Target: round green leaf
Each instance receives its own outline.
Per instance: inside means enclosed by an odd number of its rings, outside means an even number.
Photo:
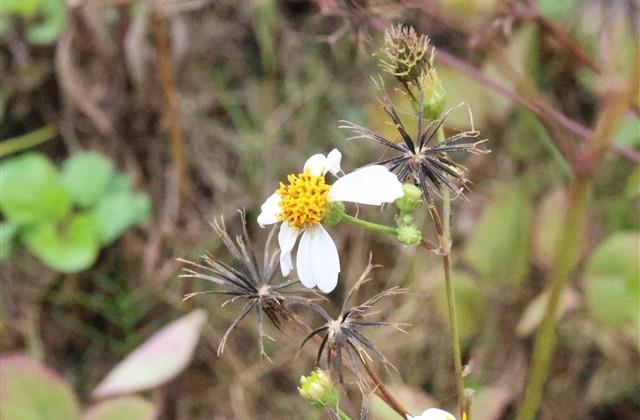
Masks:
[[[0,418],[8,420],[76,420],[80,418],[78,403],[69,385],[55,372],[41,365],[36,361],[25,356],[16,354],[1,356],[0,361],[1,368],[0,373]]]
[[[93,213],[84,213],[74,216],[65,228],[61,230],[53,223],[43,223],[30,227],[24,231],[22,237],[27,247],[43,261],[48,266],[60,272],[77,272],[90,267],[96,260],[99,249],[99,227]]]
[[[62,185],[55,167],[46,157],[40,154],[28,153],[13,158],[0,165],[0,208],[6,217],[13,222],[19,224],[29,224],[44,221],[53,221],[61,219],[69,212],[71,205],[69,197]]]
[[[75,203],[84,208],[92,206],[102,197],[114,176],[114,169],[111,162],[101,155],[93,152],[84,152],[75,154],[65,161],[62,168],[62,178],[63,184],[66,189]]]
[[[640,233],[618,233],[607,238],[594,250],[587,263],[584,277],[588,308],[593,318],[608,326],[620,326],[631,321],[637,322],[639,317],[638,310],[638,300],[640,296],[640,268],[638,264],[638,256],[640,252]]]
[[[101,243],[105,245],[110,243],[114,240],[125,230],[130,227],[144,223],[149,218],[150,212],[150,200],[146,194],[138,193],[133,193],[129,191],[119,191],[105,196],[99,201],[96,207],[95,212],[99,227]]]

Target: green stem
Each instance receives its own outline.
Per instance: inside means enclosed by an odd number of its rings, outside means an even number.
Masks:
[[[451,239],[450,226],[451,212],[450,191],[445,187],[442,193],[443,220],[439,220],[440,218],[436,208],[430,205],[430,213],[435,223],[441,250],[443,252],[442,259],[445,282],[449,320],[451,333],[453,360],[458,398],[459,407],[461,420],[471,420],[470,402],[466,400],[464,381],[462,371],[462,361],[458,322],[455,301],[455,293],[453,287],[451,275]],[[444,129],[442,125],[437,132],[437,141],[442,143],[445,139]]]
[[[38,145],[54,138],[58,133],[52,125],[48,125],[30,132],[26,134],[8,139],[0,143],[0,158]]]
[[[368,221],[349,215],[345,213],[342,217],[342,220],[367,229],[376,232],[389,234],[397,236],[398,230],[397,228]]]
[[[551,287],[549,298],[542,322],[537,332],[523,401],[519,410],[518,420],[533,420],[535,416],[541,400],[544,384],[548,374],[550,363],[556,340],[556,326],[562,293],[567,282],[579,252],[584,228],[584,221],[588,200],[588,183],[586,179],[579,177],[572,184],[569,197],[569,205],[556,247],[556,252],[550,279]]]
[[[443,201],[443,226],[445,238],[447,239],[447,243],[449,246],[451,241],[450,228],[451,210],[450,195],[450,191],[445,187],[442,193]],[[440,126],[437,132],[437,138],[438,142],[443,142],[445,139],[445,135],[443,126]]]

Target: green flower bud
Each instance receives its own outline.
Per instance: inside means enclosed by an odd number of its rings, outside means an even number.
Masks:
[[[299,392],[302,397],[316,407],[325,407],[336,408],[338,401],[338,394],[327,371],[316,369],[307,377],[301,376],[300,381]]]
[[[322,220],[322,223],[328,226],[333,226],[339,223],[342,219],[345,212],[345,207],[344,203],[340,202],[330,202],[327,206],[325,214]]]
[[[397,222],[398,226],[410,225],[414,225],[415,217],[410,213],[401,212],[398,216],[397,218]]]
[[[424,91],[424,99],[423,106],[424,116],[428,119],[434,120],[439,118],[444,110],[447,99],[447,93],[442,84],[438,76],[435,68],[431,68],[422,78],[422,84]]]
[[[421,204],[422,200],[422,193],[420,189],[413,184],[405,183],[403,186],[404,195],[395,201],[396,206],[403,212],[411,212],[417,208]]]
[[[401,243],[408,246],[417,245],[421,243],[422,237],[421,231],[414,225],[402,225],[398,229],[397,237]]]

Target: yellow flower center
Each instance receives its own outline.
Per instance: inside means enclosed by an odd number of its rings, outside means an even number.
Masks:
[[[331,187],[325,183],[324,176],[314,176],[308,170],[297,175],[291,174],[287,176],[288,184],[281,183],[276,193],[281,196],[280,206],[281,210],[278,216],[279,220],[286,222],[290,225],[297,228],[303,228],[311,226],[320,222],[325,214],[328,201],[328,193]]]

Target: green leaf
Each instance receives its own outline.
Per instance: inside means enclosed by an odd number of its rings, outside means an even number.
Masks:
[[[26,18],[30,18],[34,16],[39,9],[43,1],[44,0],[2,0],[2,6],[3,12],[9,14],[14,14]]]
[[[554,21],[562,19],[576,4],[576,0],[539,0],[538,4],[538,8],[541,14],[547,18]]]
[[[64,186],[69,193],[73,201],[83,208],[87,208],[93,205],[102,197],[114,176],[114,169],[110,161],[98,153],[90,152],[84,152],[75,154],[65,161],[62,168],[62,181]]]
[[[6,259],[11,256],[12,251],[14,238],[16,234],[18,229],[17,225],[11,222],[2,222],[0,225],[0,261]]]
[[[44,155],[33,153],[27,153],[11,159],[0,165],[0,189],[1,193],[0,208],[8,219],[20,225],[46,221],[53,221],[61,219],[69,212],[71,205],[69,197],[62,185],[56,169],[50,161]]]
[[[100,238],[103,245],[109,244],[117,238],[127,228],[141,224],[147,221],[149,217],[151,207],[149,198],[146,194],[138,193],[133,193],[129,191],[121,191],[106,195],[98,202],[95,211],[96,216],[100,230]]]
[[[37,21],[30,24],[27,29],[26,36],[29,42],[33,44],[49,44],[55,41],[64,29],[67,21],[67,8],[64,0],[42,0],[42,4],[40,8],[41,17]]]
[[[27,228],[23,233],[22,237],[27,247],[47,265],[57,271],[70,273],[80,271],[90,267],[96,260],[99,249],[99,226],[93,213],[82,213],[73,217],[66,227],[60,231],[54,223],[43,223]]]
[[[504,287],[515,288],[524,278],[527,273],[531,238],[532,209],[526,193],[521,183],[511,186],[501,186],[487,204],[471,237],[464,251],[464,257],[480,275],[484,284],[498,289]]]
[[[460,334],[463,339],[469,338],[483,329],[479,326],[481,326],[485,317],[486,311],[486,301],[480,288],[473,278],[464,272],[455,271],[451,273],[456,305],[458,322]],[[433,275],[439,277],[435,294],[437,301],[437,309],[439,314],[444,322],[448,323],[448,307],[444,277],[439,271]]]
[[[588,261],[585,270],[584,278],[587,300],[587,306],[592,317],[599,322],[607,326],[621,326],[632,321],[637,323],[640,318],[637,303],[640,296],[640,268],[638,264],[638,256],[640,252],[640,233],[617,233],[603,240],[593,252]]]
[[[640,118],[636,117],[629,117],[624,119],[617,128],[613,136],[613,141],[620,146],[630,147],[634,148],[640,146]]]
[[[136,396],[125,396],[107,400],[92,406],[82,415],[82,420],[151,420],[155,419],[157,415],[157,411],[154,405],[146,399]]]
[[[78,402],[69,385],[55,372],[43,366],[39,362],[22,355],[14,354],[2,356],[0,360],[0,406],[0,418],[8,420],[75,420],[80,418]]]

